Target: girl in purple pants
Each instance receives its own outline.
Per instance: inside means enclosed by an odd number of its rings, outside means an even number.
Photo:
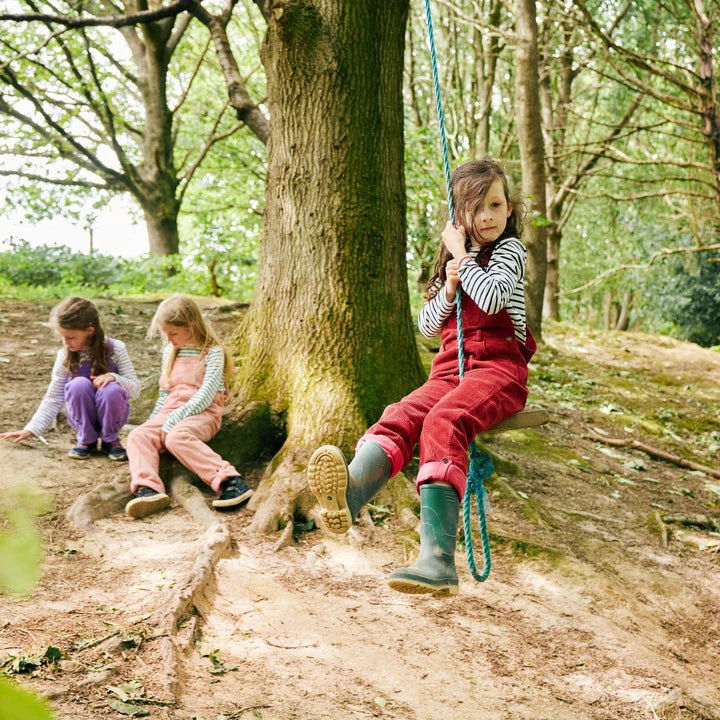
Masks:
[[[318,501],[323,520],[330,532],[345,533],[363,505],[412,459],[416,443],[420,445],[420,465],[416,481],[421,507],[420,555],[411,567],[394,570],[387,580],[391,588],[406,593],[457,594],[458,582],[454,559],[460,498],[464,495],[468,465],[467,451],[475,435],[523,409],[527,396],[527,363],[537,347],[526,325],[523,281],[525,270],[526,250],[518,238],[521,231],[518,203],[511,201],[505,174],[498,164],[489,158],[464,164],[454,171],[451,182],[459,226],[448,223],[442,234],[434,275],[430,278],[418,322],[420,331],[427,336],[441,336],[441,346],[426,383],[395,404],[388,406],[379,419],[358,442],[354,459],[348,466],[340,449],[327,444],[314,451],[308,467],[308,485]],[[458,334],[456,316],[456,290],[462,288],[464,376],[460,382],[458,363]]]
[[[101,324],[98,312],[91,301],[77,297],[71,297],[62,301],[50,313],[50,323],[60,338],[63,346],[58,352],[52,372],[52,377],[44,398],[30,421],[23,430],[1,433],[0,437],[18,442],[34,436],[39,437],[49,427],[65,403],[68,422],[77,432],[77,443],[68,454],[75,459],[87,459],[100,441],[100,451],[113,460],[127,460],[127,455],[118,438],[118,433],[127,420],[129,412],[129,401],[138,395],[140,387],[138,379],[124,343],[120,340],[107,338]]]

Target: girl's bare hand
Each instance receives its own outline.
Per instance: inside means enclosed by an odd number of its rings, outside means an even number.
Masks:
[[[5,439],[11,439],[15,443],[17,443],[30,438],[33,437],[33,433],[28,430],[24,430],[20,431],[15,431],[0,433],[0,438]]]
[[[115,382],[115,377],[110,373],[106,373],[99,376],[92,376],[93,385],[96,389],[104,386],[112,382]]]
[[[446,271],[446,286],[445,284],[446,297],[448,301],[452,301],[455,297],[458,286],[460,282],[459,273],[459,260],[453,259],[447,262],[445,267]]]
[[[465,228],[461,225],[456,228],[450,221],[448,221],[442,234],[442,239],[444,244],[448,251],[452,254],[454,259],[459,259],[466,255],[465,243],[466,239]]]

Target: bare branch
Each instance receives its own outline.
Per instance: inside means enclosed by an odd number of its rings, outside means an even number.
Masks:
[[[153,10],[148,10],[126,15],[103,17],[93,17],[85,18],[39,13],[18,14],[6,13],[0,14],[0,21],[25,22],[42,22],[54,25],[61,25],[68,29],[77,29],[87,27],[95,27],[104,26],[117,28],[153,22],[175,16],[187,10],[192,3],[191,0],[178,0],[165,7]]]
[[[606,278],[621,272],[628,270],[646,270],[650,268],[656,260],[670,255],[679,254],[688,254],[692,253],[716,251],[720,250],[720,243],[706,246],[694,247],[665,248],[655,252],[651,255],[647,263],[639,264],[623,264],[610,269],[602,273],[583,285],[570,290],[558,293],[561,296],[567,296],[578,293],[588,288],[596,285]]]

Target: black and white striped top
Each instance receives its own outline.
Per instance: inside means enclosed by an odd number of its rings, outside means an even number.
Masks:
[[[464,262],[459,269],[459,274],[463,291],[477,304],[479,308],[489,314],[494,314],[505,308],[512,319],[517,340],[524,345],[527,339],[524,288],[524,277],[527,251],[520,241],[514,238],[506,238],[499,241],[493,250],[487,266],[483,268],[475,262],[480,247],[472,247],[469,252],[472,260]],[[418,320],[419,331],[427,337],[439,335],[447,318],[455,311],[455,298],[448,302],[444,288],[438,284],[438,293],[421,308]]]

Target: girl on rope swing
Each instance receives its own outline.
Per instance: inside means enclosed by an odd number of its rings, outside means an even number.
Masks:
[[[441,335],[441,346],[427,382],[398,402],[387,407],[378,422],[371,426],[358,442],[355,456],[348,466],[339,448],[328,444],[315,450],[308,465],[308,485],[320,505],[322,521],[334,533],[346,533],[361,509],[395,474],[411,461],[416,443],[420,443],[420,466],[416,481],[421,503],[420,554],[412,566],[391,571],[387,584],[398,592],[452,595],[458,592],[455,552],[459,504],[465,492],[469,446],[475,436],[524,408],[527,397],[527,364],[537,348],[526,322],[524,283],[526,249],[520,241],[523,204],[511,198],[505,173],[494,160],[487,158],[462,164],[452,173],[451,190],[460,225],[446,224],[438,251],[434,275],[429,279],[418,321],[420,331],[427,337]],[[464,359],[464,375],[461,385],[458,363],[458,326],[455,311],[458,285],[462,290]]]

